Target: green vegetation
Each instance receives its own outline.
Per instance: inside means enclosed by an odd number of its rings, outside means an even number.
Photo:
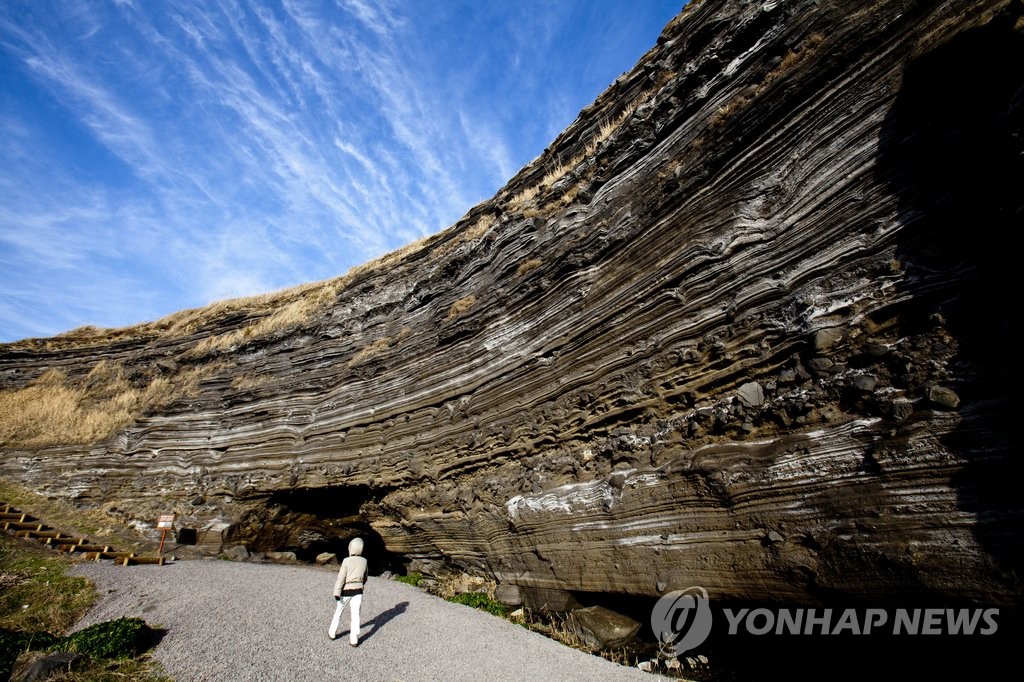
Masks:
[[[400,575],[394,577],[395,580],[418,588],[423,578],[421,573],[412,573],[404,576]]]
[[[500,617],[506,617],[507,611],[505,606],[495,601],[485,593],[476,592],[457,594],[447,599],[449,601],[473,607],[487,612]]]
[[[154,641],[156,631],[139,618],[124,618],[97,624],[70,635],[65,634],[88,610],[95,600],[96,592],[92,583],[84,578],[67,575],[72,560],[29,543],[0,534],[0,680],[9,679],[21,654],[26,654],[23,662],[33,660],[49,652],[67,651],[82,654],[87,658],[73,671],[59,677],[66,682],[98,682],[102,680],[128,679],[149,682],[166,682],[171,679],[163,674],[158,663],[144,654]]]
[[[116,620],[98,623],[65,637],[49,649],[56,651],[65,651],[81,653],[94,658],[128,658],[140,655],[152,641],[155,634],[142,618],[121,618]]]
[[[14,631],[33,632],[47,631],[64,632],[84,615],[95,599],[95,589],[85,578],[66,575],[68,563],[52,556],[45,550],[0,536],[0,597],[0,627]]]

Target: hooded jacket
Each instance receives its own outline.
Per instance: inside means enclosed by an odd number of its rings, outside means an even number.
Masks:
[[[367,560],[361,556],[363,549],[363,542],[361,538],[354,538],[348,545],[349,556],[343,561],[339,570],[333,593],[336,598],[361,594],[367,575]]]

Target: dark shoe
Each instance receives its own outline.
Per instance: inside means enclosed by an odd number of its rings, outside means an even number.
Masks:
[[[334,641],[337,637],[336,635],[333,635],[329,632],[328,631],[328,636],[330,640]]]
[[[358,647],[358,642],[353,643],[353,642],[349,641],[350,646],[354,647]]]

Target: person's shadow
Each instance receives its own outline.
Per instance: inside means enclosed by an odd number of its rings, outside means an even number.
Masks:
[[[385,624],[394,618],[404,613],[409,604],[409,601],[403,601],[382,612],[365,623],[364,626],[370,626],[370,629],[359,636],[362,643],[371,637]]]

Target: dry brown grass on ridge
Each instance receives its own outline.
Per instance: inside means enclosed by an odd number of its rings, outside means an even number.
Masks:
[[[595,156],[603,143],[629,119],[640,105],[653,95],[654,90],[642,94],[626,106],[616,117],[604,121],[582,151],[567,161],[558,163],[536,184],[526,188],[508,201],[511,210],[523,210],[526,217],[536,217],[542,213],[539,206],[533,205],[537,196],[542,190],[549,188],[586,160]],[[563,193],[554,207],[555,210],[566,206],[572,202],[585,179],[581,178]]]
[[[23,388],[0,391],[0,447],[41,447],[55,445],[99,443],[125,427],[143,413],[164,407],[179,397],[194,394],[201,377],[209,368],[194,368],[180,373],[172,379],[157,376],[143,386],[133,386],[125,377],[121,366],[103,361],[98,362],[84,379],[72,380],[59,370],[49,370]]]
[[[198,356],[213,349],[229,349],[242,341],[263,337],[275,332],[296,327],[308,321],[317,311],[327,307],[335,301],[338,294],[356,278],[369,272],[382,271],[392,267],[405,258],[423,249],[436,235],[431,235],[350,269],[345,275],[327,280],[304,284],[268,293],[219,301],[203,307],[178,311],[158,320],[122,328],[102,328],[86,325],[46,339],[28,339],[7,344],[14,347],[40,348],[50,351],[83,346],[100,346],[115,341],[159,336],[168,339],[184,338],[201,332],[224,317],[240,314],[258,319],[242,329],[204,339],[197,346]]]

